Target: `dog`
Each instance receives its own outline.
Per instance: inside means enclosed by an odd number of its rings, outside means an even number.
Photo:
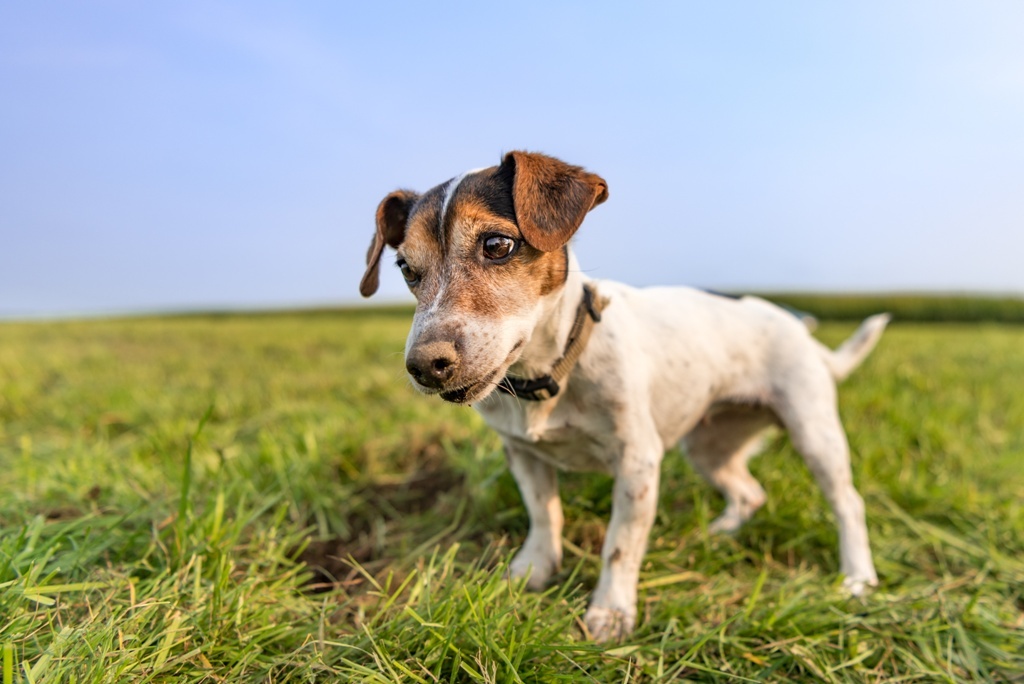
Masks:
[[[540,590],[561,566],[563,515],[557,485],[557,471],[598,471],[614,476],[612,511],[601,553],[602,569],[583,620],[591,638],[599,641],[618,640],[632,631],[636,622],[638,577],[657,505],[660,463],[666,450],[678,443],[701,474],[725,496],[725,511],[709,525],[709,532],[733,532],[765,503],[766,494],[746,467],[768,427],[783,426],[821,487],[838,523],[840,566],[846,588],[855,596],[877,584],[862,501],[852,482],[847,439],[837,410],[836,385],[864,360],[881,336],[889,319],[885,313],[867,318],[853,336],[834,351],[815,340],[799,318],[758,297],[732,298],[685,287],[638,288],[584,276],[568,244],[589,211],[609,198],[607,184],[602,177],[544,154],[513,150],[496,166],[466,172],[421,194],[406,190],[393,191],[380,202],[360,293],[368,297],[378,289],[380,260],[385,246],[396,249],[397,265],[418,303],[405,349],[406,369],[416,390],[458,405],[472,405],[502,438],[509,467],[518,485],[531,523],[526,540],[509,565],[509,574]]]

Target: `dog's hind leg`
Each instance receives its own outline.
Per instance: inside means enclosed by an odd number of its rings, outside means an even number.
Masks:
[[[557,472],[553,466],[536,458],[525,450],[506,443],[505,448],[507,461],[519,488],[530,519],[530,527],[526,540],[510,564],[509,573],[512,578],[528,577],[527,587],[534,590],[543,589],[548,580],[560,567],[562,556],[562,543],[563,513],[558,492]]]
[[[764,490],[748,469],[747,462],[759,449],[765,429],[777,423],[777,419],[770,409],[754,406],[732,405],[716,409],[699,423],[683,440],[682,445],[693,465],[726,499],[726,510],[709,525],[709,533],[734,532],[764,504],[766,497]]]
[[[834,383],[822,373],[822,377],[805,377],[796,391],[788,392],[783,388],[775,407],[790,436],[793,445],[802,456],[822,490],[836,517],[839,531],[840,570],[845,576],[844,584],[853,595],[860,595],[868,587],[877,585],[877,577],[872,558],[865,519],[865,509],[863,501],[853,485],[848,442],[838,414]]]

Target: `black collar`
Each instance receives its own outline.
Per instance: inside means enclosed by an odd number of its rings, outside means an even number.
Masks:
[[[555,397],[582,353],[586,345],[595,324],[601,321],[601,313],[608,302],[607,298],[599,297],[593,286],[585,283],[581,302],[577,309],[576,317],[569,335],[563,355],[553,366],[551,373],[534,378],[520,378],[507,375],[498,385],[498,389],[517,398],[532,401],[541,401]]]

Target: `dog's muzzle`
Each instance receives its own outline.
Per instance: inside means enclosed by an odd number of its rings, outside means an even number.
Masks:
[[[418,344],[409,351],[406,358],[406,367],[408,372],[417,383],[426,388],[434,390],[442,390],[455,374],[460,364],[460,357],[453,343],[445,341],[436,341],[424,344]]]

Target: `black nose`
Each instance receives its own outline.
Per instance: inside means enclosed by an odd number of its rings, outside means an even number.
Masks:
[[[439,390],[454,375],[459,363],[459,357],[453,344],[449,342],[438,341],[415,346],[407,355],[406,362],[407,371],[421,385]]]

